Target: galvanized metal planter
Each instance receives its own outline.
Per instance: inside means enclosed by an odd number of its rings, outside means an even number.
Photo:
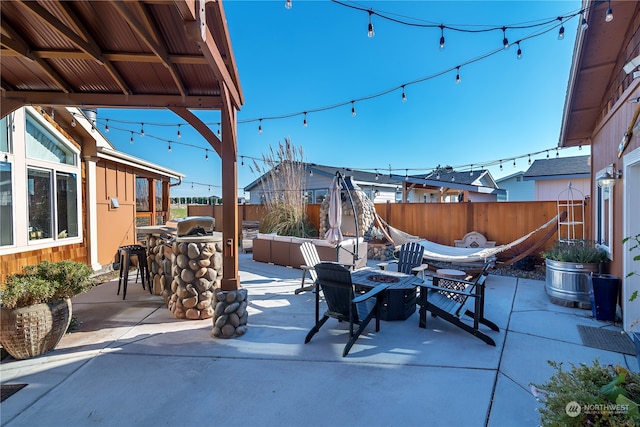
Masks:
[[[592,273],[599,273],[602,267],[602,263],[580,263],[557,261],[546,258],[546,292],[551,298],[552,302],[560,305],[571,306],[578,306],[587,310],[591,307],[589,295],[589,275]]]

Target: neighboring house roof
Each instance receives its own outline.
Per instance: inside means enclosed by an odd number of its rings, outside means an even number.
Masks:
[[[574,178],[589,178],[590,174],[589,155],[579,156],[559,158],[541,159],[535,160],[523,176],[523,180],[544,180]]]
[[[457,172],[445,167],[439,171],[421,175],[402,175],[362,171],[354,169],[308,163],[305,170],[310,170],[315,174],[333,177],[338,171],[344,176],[350,176],[355,183],[365,183],[369,185],[385,187],[400,185],[405,182],[433,187],[442,187],[486,193],[506,194],[505,190],[500,190],[488,170],[480,170],[469,172]],[[244,191],[250,191],[261,183],[267,174],[267,172],[244,188]]]
[[[519,176],[523,176],[525,173],[525,171],[519,171],[512,174],[496,179],[496,182],[498,185],[503,182],[517,177]]]

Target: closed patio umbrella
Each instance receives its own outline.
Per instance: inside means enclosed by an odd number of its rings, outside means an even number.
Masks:
[[[343,239],[341,231],[342,210],[340,188],[338,176],[336,175],[333,180],[331,185],[329,199],[329,210],[328,214],[329,224],[329,228],[324,236],[327,241],[332,244],[339,244]]]

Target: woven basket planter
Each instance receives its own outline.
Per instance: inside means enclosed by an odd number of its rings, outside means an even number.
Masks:
[[[40,355],[54,349],[64,335],[70,324],[72,309],[71,302],[69,298],[55,302],[12,309],[0,308],[0,342],[5,350],[16,359],[25,359]]]

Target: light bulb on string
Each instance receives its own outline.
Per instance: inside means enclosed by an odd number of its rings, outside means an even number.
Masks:
[[[205,160],[208,161],[209,159],[208,153],[208,149],[205,149]]]
[[[306,128],[308,123],[307,122],[307,112],[304,112],[303,128],[304,127]]]
[[[375,180],[377,180],[375,181],[379,180],[379,173],[377,169],[376,170]]]
[[[208,189],[209,193],[211,191],[211,187],[209,184]]]
[[[108,133],[109,131],[108,119],[106,119],[105,128],[105,133]]]
[[[460,84],[461,80],[460,75],[460,66],[457,66],[456,68],[457,72],[456,77],[456,84]]]
[[[309,169],[309,176],[312,177],[313,177],[313,170],[311,169]]]
[[[405,177],[405,181],[408,181],[409,177],[408,176],[408,169],[406,169]]]
[[[291,9],[292,7],[292,0],[286,0],[285,3],[285,8],[287,9]]]
[[[470,167],[470,171],[469,175],[472,176],[473,176],[473,164],[471,164]]]
[[[520,46],[520,41],[516,42],[516,43],[518,47],[517,52],[517,58],[518,60],[522,59],[522,50]]]
[[[144,123],[141,123],[141,125],[140,136],[143,137],[145,136],[144,127]]]
[[[556,158],[560,157],[559,156],[559,151],[557,147],[556,149]]]
[[[178,124],[177,134],[177,138],[180,139],[181,137],[180,124]]]
[[[503,169],[502,160],[500,160],[500,164],[499,167],[502,172]]]
[[[613,14],[611,7],[611,1],[609,0],[608,3],[608,8],[606,12],[605,20],[606,22],[610,22],[614,19]]]
[[[55,111],[52,107],[50,116],[52,120],[55,120]]]
[[[72,127],[76,127],[77,124],[76,123],[75,117],[72,117],[71,124]]]
[[[191,183],[191,189],[195,188],[194,187],[194,183],[192,181]]]
[[[455,177],[456,176],[452,175],[451,180],[453,183],[455,181]]]
[[[262,117],[260,120],[259,118],[258,134],[262,134],[262,127],[261,122],[262,124]]]
[[[588,29],[588,24],[586,19],[584,16],[584,11],[583,9],[580,13],[582,17],[581,22],[581,27],[582,31],[584,31]]]
[[[565,29],[563,24],[562,17],[561,17],[556,18],[560,21],[561,25],[559,30],[558,37],[559,40],[563,40],[564,38]]]
[[[355,117],[356,115],[356,111],[354,102],[356,101],[351,101],[351,105],[352,105],[351,111],[352,117]]]
[[[372,17],[373,11],[371,10],[368,11],[369,15],[368,32],[368,36],[369,38],[373,38],[375,34],[373,25],[372,21]]]
[[[241,156],[241,166],[245,167],[244,166],[244,156]]]
[[[530,153],[528,156],[528,164],[531,165],[532,163]]]
[[[582,143],[580,143],[578,149],[578,150],[582,150]]]
[[[407,100],[406,94],[405,91],[405,85],[402,85],[402,102],[406,102]]]
[[[514,157],[513,162],[513,166],[515,169],[516,165],[516,161]]]
[[[168,152],[171,152],[172,150],[170,142],[168,144]]]
[[[221,135],[221,128],[219,123],[218,125],[217,134],[219,138]]]
[[[133,132],[131,131],[130,130],[131,134],[130,139],[130,144],[133,144],[134,142]]]
[[[443,50],[445,47],[444,27],[442,24],[439,26],[441,30],[441,36],[439,42],[439,46],[440,50]]]
[[[549,151],[547,150],[546,154],[546,158],[549,159]]]
[[[436,179],[439,180],[440,180],[441,176],[439,172],[436,174]]]
[[[508,49],[509,47],[509,42],[506,36],[506,27],[503,26],[502,28],[503,34],[503,45],[504,49]]]

